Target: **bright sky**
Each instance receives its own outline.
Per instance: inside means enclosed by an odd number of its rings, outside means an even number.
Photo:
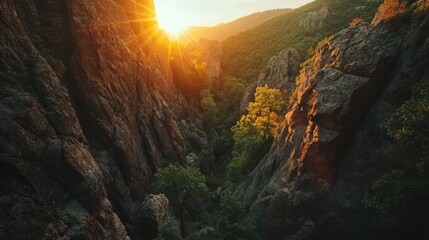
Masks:
[[[177,24],[187,26],[209,26],[216,25],[223,22],[227,22],[255,12],[279,8],[296,8],[314,0],[154,0],[155,2],[158,18],[170,19],[174,18]]]

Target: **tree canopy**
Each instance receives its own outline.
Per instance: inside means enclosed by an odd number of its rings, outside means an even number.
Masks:
[[[234,143],[233,157],[228,166],[229,176],[236,180],[253,169],[256,165],[257,161],[261,159],[269,146],[270,141],[275,137],[276,131],[279,125],[279,118],[278,114],[282,111],[286,104],[281,91],[277,89],[270,89],[267,85],[256,89],[254,102],[249,103],[248,109],[248,114],[242,116],[235,126],[232,128]]]
[[[209,191],[206,185],[206,179],[198,168],[185,167],[173,165],[170,165],[160,170],[156,173],[154,182],[152,186],[152,190],[156,195],[162,193],[166,195],[170,202],[174,210],[180,219],[182,236],[185,234],[185,218],[189,217],[192,212],[197,212],[201,203],[209,197]]]

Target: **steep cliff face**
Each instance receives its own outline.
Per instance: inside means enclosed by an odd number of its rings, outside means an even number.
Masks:
[[[299,75],[297,88],[293,95],[294,103],[286,116],[287,120],[270,151],[247,180],[243,182],[239,188],[239,193],[249,203],[252,217],[267,239],[349,239],[390,239],[398,236],[391,236],[380,227],[373,212],[363,207],[362,200],[364,195],[378,176],[385,171],[386,163],[395,159],[395,144],[387,135],[384,127],[386,122],[395,110],[410,94],[411,90],[416,84],[429,81],[429,71],[427,67],[429,62],[429,16],[426,10],[419,13],[413,11],[417,6],[421,6],[428,1],[405,1],[409,13],[390,21],[385,21],[378,15],[371,24],[365,23],[344,30],[330,38],[316,49],[316,53]]]
[[[181,98],[175,94],[166,51],[159,42],[163,38],[152,34],[156,27],[154,21],[145,21],[154,17],[152,1],[141,1],[138,5],[128,1],[84,1],[80,0],[62,1],[40,0],[22,2],[10,0],[0,2],[0,123],[0,167],[1,171],[0,202],[0,239],[24,239],[31,235],[33,239],[71,238],[124,239],[128,236],[139,237],[144,232],[142,206],[148,182],[154,171],[167,161],[183,161],[184,155],[182,135],[176,124]]]

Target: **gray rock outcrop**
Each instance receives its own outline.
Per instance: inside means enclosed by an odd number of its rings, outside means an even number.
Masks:
[[[173,213],[171,207],[167,198],[164,194],[156,195],[149,194],[146,198],[142,205],[143,216],[145,224],[144,226],[153,232],[146,232],[144,236],[148,239],[152,239],[164,233],[169,233],[174,232],[178,235],[180,235],[180,231],[178,221],[174,218]]]
[[[326,19],[329,15],[329,8],[328,6],[324,6],[319,10],[318,11],[309,13],[306,18],[301,20],[299,24],[299,27],[304,29],[306,31],[311,31],[316,30],[322,27],[325,22]]]
[[[301,58],[297,50],[293,49],[285,49],[277,55],[272,57],[269,61],[265,69],[261,72],[257,81],[249,86],[246,90],[242,101],[240,107],[241,112],[245,112],[249,103],[254,100],[254,95],[256,88],[267,85],[268,87],[282,90],[286,90],[290,92],[295,89],[295,80],[299,73],[300,69]]]

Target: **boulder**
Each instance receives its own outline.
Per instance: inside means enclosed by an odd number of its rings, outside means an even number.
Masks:
[[[174,218],[173,213],[168,200],[164,194],[156,195],[151,194],[147,196],[142,205],[142,209],[144,222],[144,227],[149,229],[152,231],[145,231],[144,238],[148,239],[152,239],[165,233],[171,234],[173,232],[180,236],[180,230],[179,226],[178,221]]]

